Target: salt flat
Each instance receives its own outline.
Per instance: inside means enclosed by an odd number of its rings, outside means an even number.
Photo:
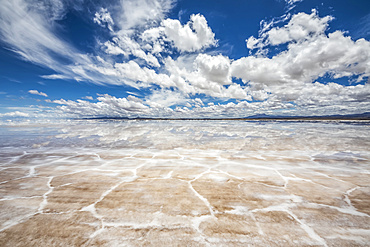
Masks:
[[[278,246],[370,246],[370,125],[365,122],[283,122],[213,121],[118,121],[84,120],[53,123],[30,123],[2,124],[0,130],[0,246]]]

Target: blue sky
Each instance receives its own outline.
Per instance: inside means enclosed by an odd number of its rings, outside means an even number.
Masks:
[[[352,1],[278,0],[225,1],[125,0],[107,1],[69,0],[3,0],[0,9],[0,118],[24,117],[29,118],[80,117],[243,117],[258,114],[287,115],[320,115],[360,113],[370,111],[370,2],[365,0]]]

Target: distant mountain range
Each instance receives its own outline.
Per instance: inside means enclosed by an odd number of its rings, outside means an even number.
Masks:
[[[366,112],[361,114],[337,115],[312,116],[285,116],[273,115],[259,114],[246,117],[238,118],[168,118],[162,117],[154,118],[156,117],[148,118],[143,118],[113,117],[106,117],[84,118],[87,119],[95,119],[118,120],[370,120],[370,112]]]
[[[345,119],[356,120],[370,120],[370,112],[365,112],[367,113],[358,114],[338,115],[332,115],[312,116],[283,116],[275,115],[259,114],[246,117],[244,118],[247,119],[322,119],[322,120],[326,119],[330,120],[337,119],[341,120],[339,119],[347,120]]]
[[[366,113],[358,114],[338,115],[333,115],[313,116],[285,116],[273,115],[259,114],[247,117],[244,119],[292,119],[292,120],[296,119],[319,120],[370,120],[370,112],[364,112]]]

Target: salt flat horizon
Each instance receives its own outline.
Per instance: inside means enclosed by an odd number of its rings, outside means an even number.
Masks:
[[[29,246],[104,246],[108,247],[135,246],[262,246],[370,246],[370,1],[275,0],[221,1],[175,0],[0,0],[0,247]]]

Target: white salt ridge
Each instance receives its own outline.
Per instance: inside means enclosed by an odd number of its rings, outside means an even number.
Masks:
[[[11,158],[11,160],[3,164],[0,164],[0,166],[6,166],[11,164],[17,161],[27,155],[29,154],[25,151],[24,150],[22,155],[19,155]]]
[[[337,207],[329,205],[317,203],[310,203],[306,202],[305,204],[306,204],[312,207],[316,208],[325,207],[329,208],[334,209],[342,213],[347,214],[359,216],[364,217],[370,217],[368,214],[361,212],[358,211],[354,208],[347,208]]]
[[[353,206],[348,196],[354,191],[359,188],[361,187],[357,186],[347,191],[346,192],[344,195],[344,199],[348,205],[352,210],[356,210]]]
[[[328,246],[325,240],[318,235],[311,227],[306,224],[305,223],[304,221],[299,219],[296,215],[291,212],[292,211],[287,210],[286,212],[290,214],[296,221],[300,223],[301,228],[313,239],[317,241],[324,246]]]
[[[207,175],[203,176],[203,177],[207,179],[207,178],[215,182],[220,183],[224,183],[228,181],[229,181],[229,177],[226,177],[219,174],[217,174],[213,172],[209,172]]]
[[[49,188],[49,189],[43,196],[43,200],[40,204],[39,206],[38,213],[42,213],[43,211],[43,210],[47,204],[48,195],[53,191],[54,187],[51,186],[51,181],[55,178],[53,177],[54,176],[50,177],[47,183],[47,185]]]
[[[292,195],[277,195],[263,194],[259,194],[254,196],[257,198],[258,198],[269,201],[275,201],[277,199],[281,199],[289,201],[290,200],[295,203],[298,203],[303,201],[301,197],[300,196]]]
[[[232,210],[228,210],[224,212],[228,214],[243,215],[250,214],[250,212],[248,208],[244,206],[232,206],[233,208]]]
[[[367,246],[368,244],[368,239],[361,236],[355,235],[355,234],[354,232],[351,232],[351,234],[354,234],[354,235],[348,236],[350,235],[345,235],[349,233],[348,232],[344,232],[340,234],[332,234],[328,236],[325,237],[328,239],[340,239],[352,241],[357,243],[356,244],[352,246]],[[370,233],[364,233],[362,232],[361,234],[366,236],[367,235],[369,236]]]
[[[189,187],[200,200],[203,201],[206,206],[207,206],[212,217],[216,217],[214,215],[214,212],[211,205],[208,200],[197,192],[193,187],[191,183],[195,181],[201,177],[205,174],[209,173],[210,171],[210,169],[202,173],[197,176],[192,180],[188,181],[188,183]]]

